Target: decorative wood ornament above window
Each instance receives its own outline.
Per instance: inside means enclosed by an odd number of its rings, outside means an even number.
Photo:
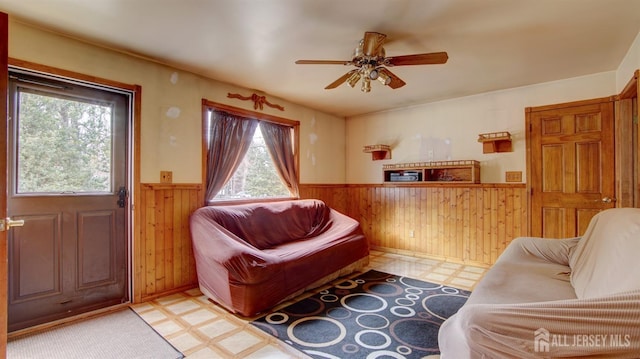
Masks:
[[[261,96],[255,93],[250,96],[243,96],[239,94],[228,93],[228,98],[236,98],[242,100],[250,100],[254,102],[254,109],[258,109],[263,110],[263,105],[267,104],[266,105],[270,107],[275,108],[279,110],[284,111],[284,107],[276,104],[271,103],[267,101],[265,96]]]

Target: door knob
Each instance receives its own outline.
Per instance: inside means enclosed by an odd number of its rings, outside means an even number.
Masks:
[[[8,230],[13,227],[19,227],[24,226],[24,220],[12,220],[11,218],[7,217],[7,218],[0,220],[0,231],[4,231]]]
[[[601,199],[601,202],[604,203],[608,203],[615,202],[616,200],[615,198],[605,197]]]

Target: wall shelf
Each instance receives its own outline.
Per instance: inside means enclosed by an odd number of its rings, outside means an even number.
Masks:
[[[363,152],[367,153],[371,153],[372,157],[372,160],[380,160],[391,159],[391,150],[390,146],[378,144],[379,145],[370,145],[364,146]]]
[[[483,145],[483,153],[508,152],[512,152],[512,144],[511,133],[504,131],[500,132],[484,133],[479,135],[478,142],[481,142]]]
[[[409,183],[442,182],[475,183],[480,183],[480,162],[473,160],[458,160],[452,161],[418,162],[411,163],[391,164],[383,165],[383,181],[389,183]]]

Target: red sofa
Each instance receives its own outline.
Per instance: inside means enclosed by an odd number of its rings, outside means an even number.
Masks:
[[[204,207],[197,210],[189,217],[193,246],[200,289],[206,296],[233,312],[245,316],[253,316],[264,311],[289,298],[341,276],[362,269],[368,264],[369,245],[357,221],[338,212],[319,200],[294,200],[288,201]]]

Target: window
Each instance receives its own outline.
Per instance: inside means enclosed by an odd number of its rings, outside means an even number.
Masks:
[[[297,196],[297,174],[293,185],[282,178],[291,178],[292,173],[297,173],[297,168],[292,172],[289,167],[297,167],[294,156],[297,151],[296,135],[298,122],[286,120],[282,123],[276,122],[271,118],[267,121],[260,119],[260,114],[250,114],[252,117],[230,115],[225,112],[216,112],[217,118],[214,114],[215,109],[208,109],[205,121],[205,137],[207,152],[207,182],[212,181],[211,177],[219,177],[226,167],[233,171],[233,175],[225,174],[229,178],[217,192],[207,190],[208,201],[248,200],[255,199],[288,198]],[[213,121],[220,120],[221,114],[229,115],[224,121],[246,121],[254,124],[247,125],[249,133],[253,131],[246,153],[242,158],[238,157],[239,162],[230,167],[225,159],[212,160],[212,157],[219,157],[221,151],[211,150],[212,143],[221,144],[212,137],[220,136],[221,132],[212,129]],[[268,142],[274,147],[287,150],[286,155],[290,157],[290,161],[274,161],[270,151]],[[273,127],[279,128],[284,137],[272,136]],[[274,144],[276,138],[284,138],[284,143]],[[270,133],[270,141],[265,141],[264,133]],[[231,158],[236,155],[226,153],[223,157]],[[238,143],[232,146],[243,146]],[[214,185],[207,183],[208,188]],[[284,175],[280,175],[283,171]]]
[[[33,196],[76,195],[112,195],[119,187],[126,186],[126,162],[127,130],[130,113],[130,92],[98,84],[65,78],[49,74],[38,74],[22,69],[11,69],[8,82],[9,98],[10,129],[13,133],[9,137],[11,174],[10,179],[11,193],[15,195]]]
[[[259,125],[253,136],[251,145],[244,158],[232,177],[214,199],[219,200],[255,198],[289,197],[290,193],[278,175],[273,162],[268,151]]]

